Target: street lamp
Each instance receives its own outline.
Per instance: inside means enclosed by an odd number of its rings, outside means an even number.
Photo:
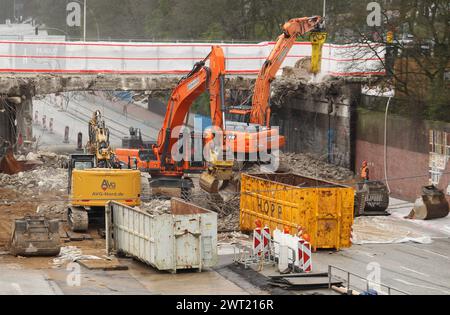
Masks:
[[[323,0],[323,18],[327,17],[326,16],[326,0]]]
[[[84,10],[83,17],[84,15],[83,21],[84,19],[83,24],[84,24],[83,27],[83,41],[86,42],[86,23],[87,25],[86,20],[87,15],[86,13],[87,9],[86,11],[87,5],[87,0],[84,0],[84,4],[83,8]]]
[[[83,5],[83,41],[86,42],[87,32],[87,0],[84,0],[82,4],[81,0],[71,0],[81,5]],[[96,23],[97,35],[97,39],[100,40],[100,31],[98,21],[94,13],[90,8],[89,10],[90,14],[94,17],[95,25]]]

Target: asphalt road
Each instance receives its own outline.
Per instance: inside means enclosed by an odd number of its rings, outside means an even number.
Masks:
[[[110,130],[111,137],[110,139],[112,146],[120,146],[122,138],[129,135],[129,128],[133,127],[142,129],[144,140],[155,140],[157,136],[162,123],[163,117],[149,113],[153,119],[149,120],[144,117],[138,117],[134,116],[130,113],[126,115],[122,112],[118,111],[116,106],[111,102],[104,99],[100,102],[94,100],[83,95],[83,93],[71,98],[68,108],[64,112],[52,96],[48,96],[40,100],[34,100],[33,104],[34,108],[34,112],[38,111],[38,124],[33,125],[34,134],[39,140],[39,147],[53,148],[67,145],[63,144],[65,129],[67,125],[69,128],[69,137],[70,145],[76,146],[77,138],[79,132],[83,133],[83,144],[87,143],[88,135],[88,123],[91,118],[94,111],[98,109],[102,112],[105,119],[106,125]],[[42,121],[43,114],[47,117],[47,130],[43,130]],[[53,134],[48,130],[50,118],[54,119],[53,128]],[[132,107],[137,105],[128,105]],[[128,111],[132,111],[131,107]]]

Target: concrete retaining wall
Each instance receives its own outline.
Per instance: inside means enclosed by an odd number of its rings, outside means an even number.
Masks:
[[[320,159],[325,159],[334,164],[351,169],[354,167],[354,140],[354,114],[360,94],[360,85],[356,83],[337,83],[332,86],[319,86],[314,87],[306,85],[296,93],[284,98],[282,106],[273,106],[273,121],[272,125],[280,127],[281,134],[285,135],[287,142],[286,151],[298,153],[309,153]],[[325,91],[333,89],[333,97]]]

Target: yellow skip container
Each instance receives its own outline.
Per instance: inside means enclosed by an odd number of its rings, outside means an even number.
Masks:
[[[311,178],[304,177],[294,174],[273,174],[253,175],[243,174],[242,178],[240,216],[240,224],[242,232],[250,232],[254,230],[256,220],[260,220],[263,224],[269,226],[272,231],[276,229],[283,230],[288,229],[292,235],[296,235],[301,230],[310,236],[313,249],[338,249],[351,247],[351,235],[354,218],[354,188]]]

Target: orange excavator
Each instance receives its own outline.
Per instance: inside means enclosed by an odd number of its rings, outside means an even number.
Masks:
[[[190,73],[181,79],[177,87],[173,90],[169,99],[163,126],[160,131],[157,142],[153,143],[151,149],[116,149],[116,156],[123,166],[128,164],[128,168],[137,168],[144,172],[151,174],[150,185],[152,196],[179,197],[185,197],[193,187],[193,183],[188,174],[200,174],[207,170],[216,180],[210,184],[217,186],[218,181],[227,181],[232,175],[233,161],[218,159],[211,160],[209,165],[205,162],[203,149],[212,143],[212,138],[205,139],[203,133],[199,134],[188,132],[182,128],[185,124],[190,109],[195,100],[208,89],[210,97],[210,108],[213,127],[224,130],[224,108],[225,104],[224,95],[225,60],[222,48],[214,45],[210,54],[203,60],[195,64]],[[222,152],[225,140],[223,134],[219,147]],[[209,60],[209,66],[205,65]],[[210,137],[215,136],[211,132]]]
[[[318,29],[322,21],[321,17],[291,19],[283,26],[283,32],[269,57],[261,70],[256,82],[251,105],[226,108],[224,80],[225,76],[225,59],[223,51],[220,46],[213,46],[210,54],[202,61],[196,64],[190,73],[181,80],[170,96],[163,127],[160,131],[157,142],[153,144],[151,149],[116,149],[116,156],[121,162],[131,168],[135,167],[151,175],[150,185],[153,195],[184,197],[193,187],[193,181],[186,175],[201,173],[200,184],[201,188],[210,193],[217,193],[221,182],[226,182],[233,178],[233,167],[235,159],[241,162],[257,162],[263,153],[270,154],[284,146],[285,138],[279,135],[278,129],[270,127],[270,86],[287,55],[299,36]],[[210,109],[213,129],[224,131],[221,133],[192,134],[187,135],[181,132],[185,120],[194,101],[208,89],[210,96]],[[195,146],[188,151],[183,144],[184,158],[174,159],[183,137],[192,140]],[[211,159],[206,163],[202,153],[195,159],[191,156],[211,146],[210,150],[206,150]],[[226,120],[224,115],[228,112],[231,119]],[[209,59],[209,68],[205,65]]]

